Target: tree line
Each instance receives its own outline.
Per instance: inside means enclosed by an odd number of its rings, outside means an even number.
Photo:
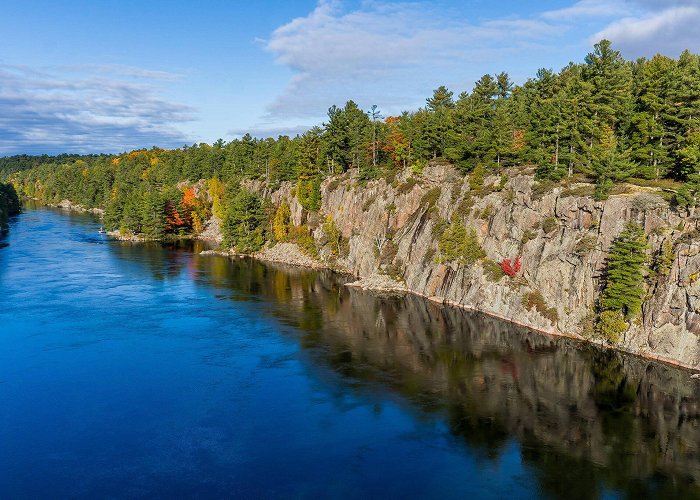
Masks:
[[[456,95],[444,86],[437,87],[421,109],[383,118],[377,105],[365,111],[353,101],[329,108],[326,122],[294,137],[258,139],[249,135],[227,142],[221,140],[168,150],[155,147],[117,155],[16,156],[0,158],[0,179],[10,180],[22,194],[52,203],[64,198],[85,206],[104,208],[107,227],[158,236],[201,231],[203,220],[214,212],[223,219],[231,240],[246,227],[254,229],[272,213],[265,203],[241,188],[242,179],[260,179],[273,186],[283,181],[296,182],[296,196],[304,207],[313,212],[320,207],[320,182],[326,177],[355,169],[361,182],[381,177],[390,178],[403,168],[421,169],[431,159],[445,159],[465,174],[481,176],[514,165],[534,165],[539,180],[556,181],[571,177],[594,182],[596,198],[604,199],[616,183],[674,181],[676,203],[694,207],[700,188],[700,56],[685,51],[676,59],[658,55],[650,59],[626,60],[603,39],[581,63],[571,63],[558,72],[544,68],[522,85],[514,85],[507,73],[481,76],[471,91]]]
[[[9,217],[20,212],[20,200],[12,184],[0,183],[0,230],[2,230],[6,224]]]

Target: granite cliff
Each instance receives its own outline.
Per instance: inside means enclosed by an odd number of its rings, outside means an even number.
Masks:
[[[594,201],[590,185],[582,183],[551,187],[537,182],[528,169],[513,169],[500,176],[486,178],[478,190],[447,164],[431,164],[421,172],[404,171],[390,183],[383,178],[360,185],[353,171],[325,180],[321,187],[322,201],[320,212],[305,211],[294,195],[294,186],[288,182],[272,190],[259,182],[249,182],[247,187],[269,198],[274,204],[289,203],[293,225],[307,224],[312,230],[320,261],[332,268],[349,272],[373,286],[388,287],[387,282],[431,299],[488,313],[541,331],[596,340],[591,328],[592,311],[598,298],[609,248],[628,220],[641,224],[648,238],[650,263],[665,259],[665,268],[649,273],[645,281],[646,294],[642,310],[617,347],[627,351],[700,369],[700,242],[697,237],[697,219],[690,213],[671,207],[659,189],[628,186],[605,201]],[[466,228],[473,229],[486,256],[472,264],[441,260],[437,240],[449,221],[460,220]],[[516,277],[504,276],[498,264],[504,259],[513,259],[521,257],[521,268]],[[331,221],[340,234],[340,243],[330,244],[326,223]]]

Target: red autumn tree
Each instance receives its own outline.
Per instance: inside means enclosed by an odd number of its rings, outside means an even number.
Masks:
[[[502,269],[505,274],[512,278],[515,277],[521,268],[521,257],[517,256],[514,262],[512,264],[510,259],[503,259],[500,264]]]
[[[185,223],[180,216],[177,210],[176,206],[171,200],[167,200],[165,204],[166,223],[165,226],[166,231],[173,231],[185,225]]]

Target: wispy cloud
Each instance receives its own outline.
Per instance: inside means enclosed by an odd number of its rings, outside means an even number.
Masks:
[[[229,130],[226,135],[238,138],[242,137],[247,134],[249,134],[254,137],[263,139],[270,138],[277,138],[280,136],[285,136],[294,137],[302,134],[311,128],[309,125],[297,125],[295,126],[265,126],[236,129]]]
[[[263,46],[275,56],[275,61],[294,71],[285,92],[275,98],[267,108],[266,121],[299,119],[319,116],[329,104],[341,104],[350,96],[364,106],[376,103],[389,113],[419,104],[429,90],[442,83],[470,86],[469,77],[478,78],[485,68],[512,71],[522,61],[541,60],[547,67],[553,64],[540,54],[554,53],[567,47],[582,51],[602,38],[608,38],[628,58],[664,52],[672,56],[684,48],[700,51],[700,0],[580,0],[558,10],[538,10],[535,5],[528,15],[497,14],[491,19],[467,19],[455,16],[431,3],[415,2],[365,1],[354,7],[341,0],[320,0],[313,11],[276,29]]]
[[[276,62],[287,66],[295,72],[286,91],[268,107],[270,118],[282,118],[315,116],[319,114],[319,102],[342,104],[349,96],[366,103],[380,98],[384,107],[393,108],[414,102],[427,86],[434,84],[436,73],[454,74],[453,68],[529,50],[542,41],[562,33],[566,28],[541,18],[504,18],[474,22],[450,19],[427,3],[364,2],[356,10],[347,10],[344,3],[336,0],[322,0],[310,14],[293,20],[274,31],[264,47],[275,56]]]
[[[187,106],[171,102],[159,96],[161,90],[160,83],[176,79],[177,75],[126,66],[80,66],[45,68],[39,69],[20,66],[0,65],[0,154],[55,152],[115,152],[155,145],[169,146],[182,145],[186,139],[174,125],[192,120],[193,110]]]
[[[545,19],[558,21],[563,20],[567,21],[578,20],[582,18],[608,18],[623,15],[629,12],[629,6],[624,2],[613,0],[580,0],[572,5],[558,9],[544,12],[540,15]]]

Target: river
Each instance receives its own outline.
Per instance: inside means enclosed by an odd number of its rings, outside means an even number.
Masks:
[[[700,498],[700,383],[684,370],[563,339],[545,336],[485,316],[434,304],[418,297],[381,297],[343,286],[344,278],[330,273],[199,254],[201,243],[139,244],[112,241],[98,233],[99,221],[92,216],[32,207],[11,221],[9,233],[0,241],[0,498],[202,497],[251,498]]]

